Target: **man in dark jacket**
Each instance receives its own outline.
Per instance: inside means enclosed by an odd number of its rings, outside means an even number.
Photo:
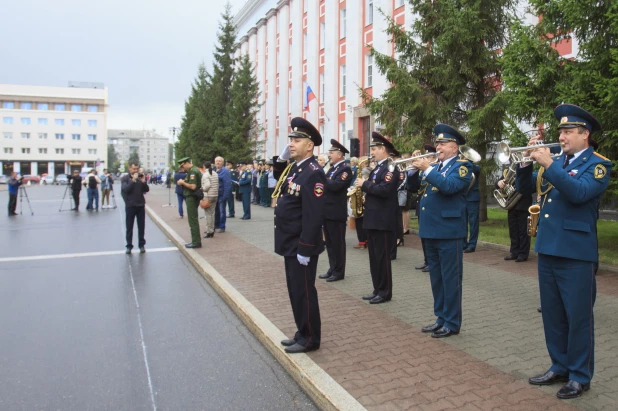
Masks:
[[[178,202],[178,209],[179,215],[182,219],[184,215],[183,208],[184,196],[183,191],[183,187],[175,183],[180,180],[185,180],[188,173],[178,170],[174,175],[174,181],[176,186],[175,188],[175,192],[177,196]]]
[[[145,232],[145,202],[144,193],[149,192],[149,187],[145,180],[144,174],[138,174],[139,164],[130,164],[129,170],[129,174],[121,178],[121,193],[125,203],[126,225],[126,254],[130,254],[133,247],[133,232],[134,222],[137,217],[138,233],[138,246],[141,253],[145,253],[145,240],[144,236]]]
[[[79,170],[74,170],[73,175],[69,177],[69,184],[71,185],[72,195],[75,203],[75,207],[71,210],[78,211],[79,207],[80,200],[80,196],[82,185],[82,178],[79,174]]]

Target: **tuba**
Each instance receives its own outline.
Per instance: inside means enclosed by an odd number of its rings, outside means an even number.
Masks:
[[[350,206],[354,218],[359,218],[363,217],[364,211],[364,195],[361,189],[354,187],[350,187],[348,190],[347,196],[350,197]],[[359,178],[359,174],[363,179],[369,178],[371,171],[369,167],[369,163],[370,157],[366,156],[360,158],[357,166],[357,170],[355,178]]]

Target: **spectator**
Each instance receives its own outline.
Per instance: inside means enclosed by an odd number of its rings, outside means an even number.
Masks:
[[[102,182],[96,174],[96,170],[94,168],[90,170],[86,179],[83,183],[86,188],[87,186],[87,195],[88,201],[86,209],[99,211],[99,200],[98,185]],[[94,208],[93,205],[93,200],[94,202]]]
[[[235,218],[234,192],[238,190],[238,186],[239,172],[234,169],[234,165],[231,161],[227,161],[226,165],[231,174],[231,187],[229,196],[227,202],[229,213],[226,218]]]
[[[215,158],[215,163],[219,180],[218,196],[215,213],[215,227],[218,228],[220,233],[225,232],[226,222],[226,206],[228,197],[231,190],[231,174],[229,169],[224,166],[224,159],[220,156]]]
[[[107,169],[104,169],[103,174],[100,179],[101,181],[101,208],[103,209],[108,208],[112,208],[110,201],[110,194],[112,189],[113,181],[113,176],[109,173]],[[107,207],[105,203],[107,199]]]
[[[253,198],[252,203],[257,205],[258,203],[259,205],[260,198],[258,185],[259,175],[260,170],[258,161],[254,160],[253,163],[252,176],[251,185],[253,196]]]
[[[183,218],[184,214],[183,209],[184,196],[182,187],[176,183],[180,180],[186,180],[187,173],[179,169],[174,176],[174,181],[176,186],[175,188],[175,192],[177,196],[178,202],[178,210],[180,218]]]
[[[274,207],[274,199],[272,199],[272,195],[274,192],[277,183],[277,179],[274,178],[274,172],[272,167],[273,163],[274,162],[270,159],[268,163],[269,167],[268,176],[268,200],[270,204],[271,207]]]
[[[206,234],[203,238],[210,238],[214,237],[215,228],[215,218],[216,206],[219,196],[219,180],[220,176],[212,170],[212,163],[209,161],[205,161],[204,166],[205,170],[202,177],[202,190],[204,193],[205,198],[209,200],[211,204],[208,208],[204,209],[206,217]],[[225,203],[228,201],[224,198],[222,202],[222,208],[221,212],[225,215]]]

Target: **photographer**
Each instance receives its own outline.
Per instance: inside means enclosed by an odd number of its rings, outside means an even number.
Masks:
[[[130,164],[129,169],[129,174],[121,177],[121,193],[125,203],[126,225],[126,254],[130,254],[133,247],[133,232],[134,222],[137,217],[138,233],[138,244],[141,254],[146,252],[144,247],[146,242],[144,237],[145,231],[145,202],[144,193],[149,192],[149,187],[145,180],[143,172],[138,172],[139,168],[139,164]]]
[[[86,179],[83,183],[86,188],[87,186],[87,195],[88,201],[86,209],[91,210],[95,209],[97,212],[99,208],[99,201],[98,184],[102,183],[97,175],[95,169],[91,169]],[[93,207],[93,200],[95,200],[96,207]]]
[[[71,185],[72,194],[75,204],[75,208],[71,209],[74,211],[78,211],[79,207],[80,197],[82,182],[82,178],[79,174],[79,170],[74,170],[72,175],[68,176],[70,187]]]
[[[13,216],[17,215],[16,210],[17,200],[17,196],[19,188],[22,184],[22,177],[17,178],[17,172],[12,172],[10,178],[8,182],[9,193],[8,216]]]

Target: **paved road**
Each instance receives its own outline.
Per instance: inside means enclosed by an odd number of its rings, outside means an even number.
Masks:
[[[314,410],[314,405],[186,260],[148,217],[146,225],[147,254],[124,255],[123,201],[117,197],[120,208],[95,212],[58,211],[64,192],[64,187],[28,187],[33,217],[24,200],[23,215],[9,218],[3,212],[0,224],[0,410],[76,410],[103,409],[126,410],[273,410]],[[1,192],[0,203],[6,208],[8,194]],[[85,205],[85,192],[82,192],[82,209]]]

